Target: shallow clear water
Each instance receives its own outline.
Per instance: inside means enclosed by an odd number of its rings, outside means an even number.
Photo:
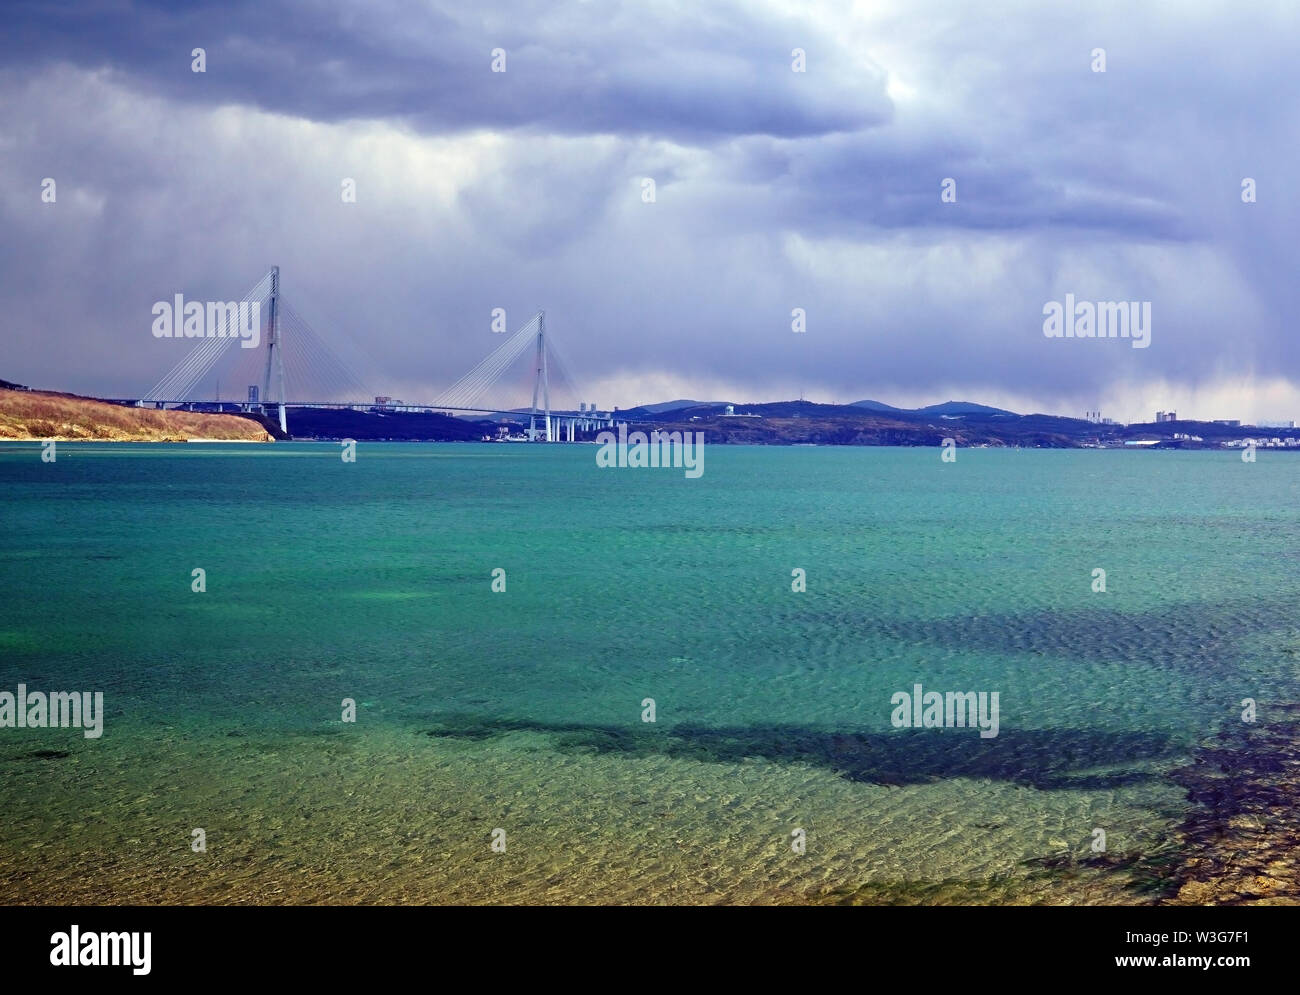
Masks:
[[[0,901],[764,901],[801,901],[942,883],[986,889],[952,900],[1135,900],[1121,871],[1086,883],[1032,876],[1036,860],[1088,853],[1095,828],[1106,829],[1108,851],[1138,857],[1167,842],[1185,812],[1184,793],[1163,776],[1255,698],[1261,706],[1296,700],[1300,627],[1291,608],[1300,562],[1295,454],[1263,452],[1255,465],[1226,453],[964,450],[948,465],[934,449],[708,447],[699,480],[672,469],[597,469],[592,446],[361,444],[351,465],[329,444],[141,446],[60,443],[56,464],[42,464],[38,445],[0,449],[0,690],[103,690],[106,732],[94,741],[71,729],[0,729]],[[891,696],[920,682],[926,690],[999,692],[1000,734],[984,740],[973,729],[893,729]],[[208,852],[190,850],[193,828],[206,829]],[[340,722],[343,698],[357,701],[356,723]],[[191,592],[193,568],[206,570],[206,593]],[[807,591],[791,591],[792,569],[807,571]],[[1094,567],[1106,570],[1106,593],[1092,591]],[[793,830],[806,831],[806,853],[790,848]],[[644,698],[655,699],[656,722],[642,722]],[[506,592],[492,592],[493,569],[505,570]],[[490,849],[495,828],[505,829],[506,852]]]

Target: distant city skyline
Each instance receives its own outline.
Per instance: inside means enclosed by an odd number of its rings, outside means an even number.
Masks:
[[[24,5],[8,12],[0,73],[1,378],[50,389],[118,397],[145,391],[180,358],[182,344],[149,335],[155,300],[233,300],[275,263],[296,306],[323,336],[365,355],[364,381],[373,393],[421,401],[434,397],[493,349],[492,311],[503,308],[513,330],[541,305],[587,399],[606,409],[688,398],[746,403],[799,398],[842,404],[869,397],[907,408],[959,398],[1018,411],[1147,421],[1160,409],[1198,420],[1284,421],[1300,417],[1300,346],[1292,329],[1293,236],[1300,207],[1289,191],[1300,122],[1283,95],[1295,88],[1296,11],[1191,2],[1172,7],[1009,5],[997,16],[965,4],[610,3],[545,9],[499,0],[470,7],[345,3],[331,9],[277,1],[211,6]],[[1111,324],[1111,338],[1050,337],[1043,322],[1053,304],[1073,334],[1067,300],[1095,308],[1096,327],[1149,316],[1142,347]]]

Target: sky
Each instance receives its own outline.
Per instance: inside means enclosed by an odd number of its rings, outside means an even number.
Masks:
[[[1294,325],[1300,7],[1292,3],[764,2],[338,2],[162,3],[118,0],[7,3],[0,50],[0,379],[113,398],[144,395],[193,345],[151,334],[156,301],[237,299],[276,263],[286,299],[374,393],[430,401],[501,344],[491,314],[500,307],[512,332],[540,309],[582,399],[606,409],[674,399],[849,402],[867,397],[906,407],[961,398],[1026,411],[1149,422],[1158,408],[1187,418],[1300,419],[1300,346]],[[1045,306],[1073,300],[1151,302],[1150,339],[1046,337]],[[528,401],[528,360],[495,402]]]

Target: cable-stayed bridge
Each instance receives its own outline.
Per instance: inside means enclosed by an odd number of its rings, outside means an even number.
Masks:
[[[574,381],[547,333],[544,311],[539,311],[471,370],[431,401],[415,403],[369,394],[351,367],[337,356],[283,297],[276,265],[238,301],[209,307],[205,315],[196,316],[195,347],[134,404],[141,406],[172,407],[214,403],[214,396],[201,396],[215,379],[217,404],[223,376],[227,384],[248,385],[248,399],[234,402],[243,410],[277,413],[281,430],[288,434],[286,408],[297,407],[393,411],[432,411],[460,414],[504,415],[529,418],[529,440],[574,441],[578,432],[613,423],[612,415],[580,401],[578,411],[552,409],[551,398],[552,377],[567,392],[579,397]],[[532,403],[528,408],[492,407],[489,399],[531,350]],[[177,338],[181,336],[182,315],[176,313]]]

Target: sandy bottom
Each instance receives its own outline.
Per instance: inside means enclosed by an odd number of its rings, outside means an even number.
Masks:
[[[1091,792],[1042,790],[1010,782],[957,778],[895,787],[855,782],[819,766],[759,759],[723,764],[660,755],[555,749],[554,735],[520,730],[472,741],[425,728],[334,725],[313,732],[276,736],[160,728],[150,736],[122,731],[93,744],[69,737],[66,751],[30,751],[30,742],[9,735],[0,744],[7,784],[0,793],[8,816],[0,844],[0,901],[7,903],[636,903],[1142,903],[1153,899],[1141,886],[1142,860],[1163,850],[1181,817],[1185,789],[1174,783]],[[1092,830],[1100,825],[1108,834],[1106,859],[1091,855]],[[206,830],[207,852],[191,851],[194,828]],[[505,829],[505,853],[492,850],[493,829]],[[806,852],[791,849],[795,829],[806,832]],[[1152,821],[1152,803],[1168,809],[1163,826]]]

